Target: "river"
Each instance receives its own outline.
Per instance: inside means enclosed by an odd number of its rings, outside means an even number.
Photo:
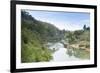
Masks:
[[[55,49],[56,50],[53,54],[53,60],[52,58],[51,62],[58,61],[72,61],[79,60],[81,59],[74,57],[76,56],[71,55],[73,56],[69,56],[67,53],[68,49],[63,47],[65,46],[61,43],[49,43],[49,49],[54,50]]]

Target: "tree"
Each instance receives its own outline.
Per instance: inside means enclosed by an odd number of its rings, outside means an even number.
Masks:
[[[86,30],[86,25],[85,26],[84,24],[83,29]]]
[[[90,27],[87,27],[87,30],[90,30]]]

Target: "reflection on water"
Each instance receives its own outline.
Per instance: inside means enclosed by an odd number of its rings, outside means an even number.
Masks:
[[[76,57],[73,55],[72,55],[74,51],[72,50],[70,50],[66,48],[63,47],[65,46],[61,43],[52,43],[54,44],[50,43],[49,44],[49,49],[53,50],[57,50],[53,53],[53,59],[50,61],[67,61],[76,60],[80,60],[80,59]]]

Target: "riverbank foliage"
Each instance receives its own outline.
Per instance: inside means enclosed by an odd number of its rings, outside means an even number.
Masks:
[[[89,51],[90,47],[90,28],[85,25],[84,25],[82,30],[69,31],[65,30],[60,30],[56,27],[53,24],[41,21],[37,19],[36,19],[27,12],[24,10],[22,10],[21,13],[21,61],[22,63],[37,62],[46,62],[52,60],[53,58],[52,53],[53,55],[54,51],[56,51],[54,47],[54,50],[51,50],[45,45],[49,42],[55,43],[57,42],[61,42],[63,40],[69,43],[69,45],[68,45],[71,50],[72,48],[74,52],[74,56],[76,56],[76,57],[85,59],[89,58],[90,54],[89,55],[90,49]],[[67,54],[73,55],[70,50],[70,52]],[[64,43],[63,41],[62,43]]]
[[[67,31],[65,35],[65,39],[67,39],[67,41],[69,44],[69,48],[73,50],[74,51],[73,55],[79,58],[84,59],[89,59],[90,57],[90,28],[88,27],[85,26],[87,25],[84,25],[82,30],[71,31]],[[70,53],[67,54],[72,55],[71,51]]]
[[[46,43],[49,42],[56,42],[60,40],[62,36],[61,34],[63,33],[57,28],[51,24],[49,23],[44,22],[37,20],[29,14],[29,13],[22,10],[21,13],[21,61],[22,63],[29,62],[37,62],[46,61],[50,61],[52,58],[52,51],[45,46]]]

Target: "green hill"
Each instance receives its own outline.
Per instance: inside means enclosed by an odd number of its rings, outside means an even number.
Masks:
[[[27,12],[22,10],[21,13],[21,62],[23,63],[36,62],[40,62],[44,61],[43,62],[49,61],[54,58],[52,56],[53,51],[47,48],[49,47],[46,47],[46,44],[49,42],[55,43],[56,42],[61,42],[63,39],[66,43],[67,42],[69,43],[68,47],[69,45],[68,52],[69,50],[68,54],[72,54],[70,53],[70,49],[73,49],[74,51],[74,56],[76,56],[76,57],[85,59],[90,57],[90,49],[89,51],[90,47],[90,28],[85,26],[84,25],[82,30],[71,31],[61,30],[60,30],[52,24],[50,23],[45,22],[38,20],[33,17]]]
[[[24,11],[22,11],[21,14],[21,61],[24,62],[37,62],[44,61],[48,61],[52,59],[52,51],[50,50],[46,47],[45,47],[44,43],[45,44],[48,42],[54,42],[61,41],[59,40],[63,38],[62,37],[61,33],[63,33],[57,28],[51,24],[49,23],[44,22],[37,20],[28,13]]]

